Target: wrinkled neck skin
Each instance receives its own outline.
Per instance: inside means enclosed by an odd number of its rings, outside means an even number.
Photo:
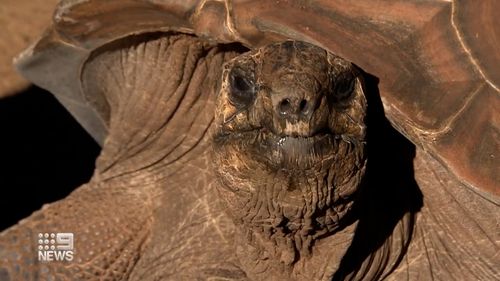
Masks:
[[[213,122],[214,97],[222,63],[237,55],[237,52],[221,50],[214,45],[191,36],[172,34],[154,33],[129,38],[106,46],[101,50],[97,50],[84,67],[82,77],[84,81],[83,89],[85,93],[91,93],[87,101],[94,105],[108,127],[108,134],[96,166],[95,180],[127,182],[141,186],[150,185],[158,186],[170,178],[180,168],[205,152],[209,147],[209,129]]]
[[[219,181],[218,188],[228,213],[237,226],[236,251],[245,271],[254,274],[258,279],[267,276],[273,276],[269,269],[279,274],[290,277],[299,274],[294,268],[297,263],[309,259],[314,252],[314,246],[318,240],[327,238],[345,225],[364,171],[364,164],[358,169],[353,169],[347,164],[358,162],[360,153],[353,153],[353,150],[363,151],[363,146],[339,140],[335,156],[320,163],[308,170],[302,171],[291,171],[283,169],[273,169],[258,161],[247,157],[245,162],[240,158],[237,149],[215,150],[214,156],[215,166]],[[265,271],[265,275],[258,274]]]

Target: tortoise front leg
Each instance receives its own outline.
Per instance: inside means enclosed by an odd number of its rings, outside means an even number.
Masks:
[[[47,205],[19,223],[0,234],[0,280],[11,280],[127,280],[150,240],[152,227],[155,222],[155,211],[162,208],[161,199],[169,187],[167,183],[169,178],[175,178],[176,171],[200,155],[207,147],[207,133],[213,118],[212,100],[222,63],[233,56],[235,52],[224,52],[196,38],[184,35],[153,34],[128,38],[97,50],[85,66],[82,75],[84,92],[87,96],[100,97],[89,101],[98,106],[109,127],[109,132],[98,160],[95,172],[90,182],[80,187],[66,198],[58,202]],[[38,254],[39,233],[74,233],[73,259],[62,261],[40,261]]]
[[[119,280],[126,279],[140,255],[140,250],[148,235],[151,223],[151,207],[152,203],[146,191],[133,192],[128,187],[94,180],[87,184],[82,186],[65,199],[46,206],[18,224],[3,232],[0,237],[1,274],[1,280],[52,280],[75,280],[94,279],[98,276],[107,277],[111,280]],[[57,233],[73,233],[74,239],[73,256],[67,256],[61,261],[43,261],[45,251],[39,251],[39,233]]]

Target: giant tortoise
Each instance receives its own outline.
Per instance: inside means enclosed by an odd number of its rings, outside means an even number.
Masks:
[[[53,23],[40,40],[17,58],[18,70],[32,82],[52,92],[103,147],[92,179],[62,200],[48,205],[0,234],[0,279],[5,280],[494,280],[500,280],[499,139],[499,21],[494,12],[500,10],[500,1],[381,1],[154,0],[62,0],[55,10]],[[393,127],[413,143],[393,131]]]

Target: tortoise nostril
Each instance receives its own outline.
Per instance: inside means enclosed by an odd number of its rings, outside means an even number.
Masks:
[[[279,105],[279,110],[282,115],[285,115],[290,113],[291,107],[292,107],[289,99],[285,99],[281,101]]]
[[[305,98],[301,99],[295,99],[287,97],[281,100],[278,104],[277,109],[280,115],[283,117],[291,118],[306,117],[310,114],[311,110],[311,102]]]
[[[304,99],[300,102],[299,107],[299,112],[303,114],[306,114],[308,109],[308,104],[307,100]]]

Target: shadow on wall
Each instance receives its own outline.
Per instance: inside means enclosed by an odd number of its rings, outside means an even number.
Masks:
[[[352,243],[341,263],[340,268],[332,280],[343,280],[352,274],[372,276],[376,280],[380,280],[383,269],[391,265],[385,263],[391,255],[400,257],[398,263],[405,253],[410,242],[416,213],[420,210],[423,204],[423,196],[414,178],[413,160],[415,156],[415,145],[393,128],[385,116],[378,88],[378,78],[364,73],[368,101],[367,132],[368,161],[364,186],[355,207],[358,213],[359,223]],[[398,253],[392,252],[385,242],[391,242],[390,237],[398,223],[404,216],[406,220],[404,230],[405,234],[399,242]],[[362,265],[363,261],[367,265],[365,269]],[[399,234],[401,230],[396,230]]]
[[[37,87],[32,87],[14,96],[0,100],[0,212],[1,216],[0,225],[0,231],[12,225],[39,209],[43,204],[53,202],[65,197],[78,186],[88,181],[93,173],[95,160],[101,149],[91,137],[51,94]]]

